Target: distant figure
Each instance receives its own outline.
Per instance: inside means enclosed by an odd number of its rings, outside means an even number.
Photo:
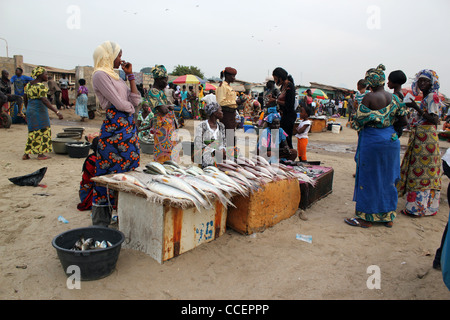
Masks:
[[[7,70],[2,70],[1,74],[0,85],[0,109],[4,103],[9,102],[15,102],[18,108],[16,116],[24,118],[25,116],[22,111],[23,107],[23,101],[22,96],[14,94],[12,94],[11,85],[11,83],[9,79],[9,74]]]
[[[69,80],[67,79],[65,74],[63,74],[62,78],[59,79],[59,85],[61,89],[62,97],[61,99],[63,104],[64,104],[65,108],[70,108],[69,93],[68,95],[69,85]]]
[[[33,80],[33,78],[25,75],[23,75],[23,69],[19,67],[15,69],[15,75],[11,77],[11,80],[10,80],[14,87],[14,94],[23,98],[24,94],[24,88],[27,83]],[[17,121],[23,122],[19,120],[23,119],[24,115],[23,110],[23,103],[19,105],[17,105],[17,111],[15,106],[13,118],[13,124]]]
[[[75,110],[76,114],[80,116],[81,117],[81,121],[85,121],[85,119],[89,117],[88,112],[87,103],[88,105],[88,90],[86,86],[85,87],[86,81],[83,79],[79,79],[79,87],[77,93],[76,105]]]
[[[61,101],[60,99],[61,93],[61,89],[56,81],[54,81],[52,76],[50,74],[48,77],[48,86],[49,90],[48,93],[48,97],[51,102],[53,102],[53,98],[55,99],[55,103],[58,110],[59,110],[64,106]]]
[[[220,121],[225,125],[225,130],[233,130],[233,133],[236,128],[236,119],[237,101],[237,97],[236,93],[232,87],[231,88],[231,83],[235,82],[235,77],[237,73],[237,70],[231,67],[227,67],[219,73],[222,80],[219,86],[216,90],[216,97],[217,103],[222,107],[223,117]]]
[[[390,73],[388,77],[388,82],[387,84],[388,88],[393,89],[393,94],[395,94],[399,99],[402,104],[403,102],[404,96],[402,92],[402,85],[407,82],[407,78],[403,71],[399,70]],[[399,128],[395,127],[396,129],[397,134],[400,138],[403,133],[403,128]]]
[[[298,140],[297,145],[297,150],[299,161],[307,161],[307,155],[306,155],[308,140],[308,133],[311,127],[311,120],[308,119],[311,115],[311,109],[309,108],[301,107],[300,112],[300,121],[296,129],[296,136]]]

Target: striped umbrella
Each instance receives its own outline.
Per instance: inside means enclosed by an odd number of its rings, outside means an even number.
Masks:
[[[204,87],[204,90],[207,91],[212,90],[216,90],[217,88],[217,87],[209,83],[206,83]]]
[[[312,98],[323,99],[328,99],[327,95],[322,90],[318,89],[317,89],[311,88],[313,89],[310,89],[312,94]],[[302,92],[302,95],[307,95],[306,90]]]
[[[173,80],[172,82],[175,84],[196,84],[205,83],[206,81],[196,76],[191,74],[187,74],[187,75],[180,76]]]

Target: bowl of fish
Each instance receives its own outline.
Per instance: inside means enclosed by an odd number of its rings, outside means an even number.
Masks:
[[[78,267],[80,272],[80,280],[88,281],[100,279],[108,276],[114,271],[120,252],[121,246],[125,238],[124,234],[120,231],[115,229],[99,226],[88,227],[72,229],[64,232],[58,235],[52,240],[52,244],[56,251],[64,271],[69,275],[73,274],[74,267]]]

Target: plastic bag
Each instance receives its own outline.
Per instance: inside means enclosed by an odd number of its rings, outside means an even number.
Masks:
[[[34,186],[34,187],[38,186],[40,182],[43,178],[47,170],[47,167],[44,167],[40,169],[30,174],[29,174],[22,176],[17,177],[9,178],[10,181],[15,184],[21,186]]]

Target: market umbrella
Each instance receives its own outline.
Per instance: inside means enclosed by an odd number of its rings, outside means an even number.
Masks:
[[[321,99],[328,99],[327,95],[322,90],[318,89],[310,89],[312,94],[312,98]],[[306,90],[302,92],[302,95],[307,95]]]
[[[217,87],[209,83],[205,83],[204,90],[207,91],[212,90],[216,90],[217,88]]]
[[[172,82],[175,84],[196,84],[205,83],[206,81],[196,76],[191,74],[187,74],[187,75],[180,76],[173,80]]]

